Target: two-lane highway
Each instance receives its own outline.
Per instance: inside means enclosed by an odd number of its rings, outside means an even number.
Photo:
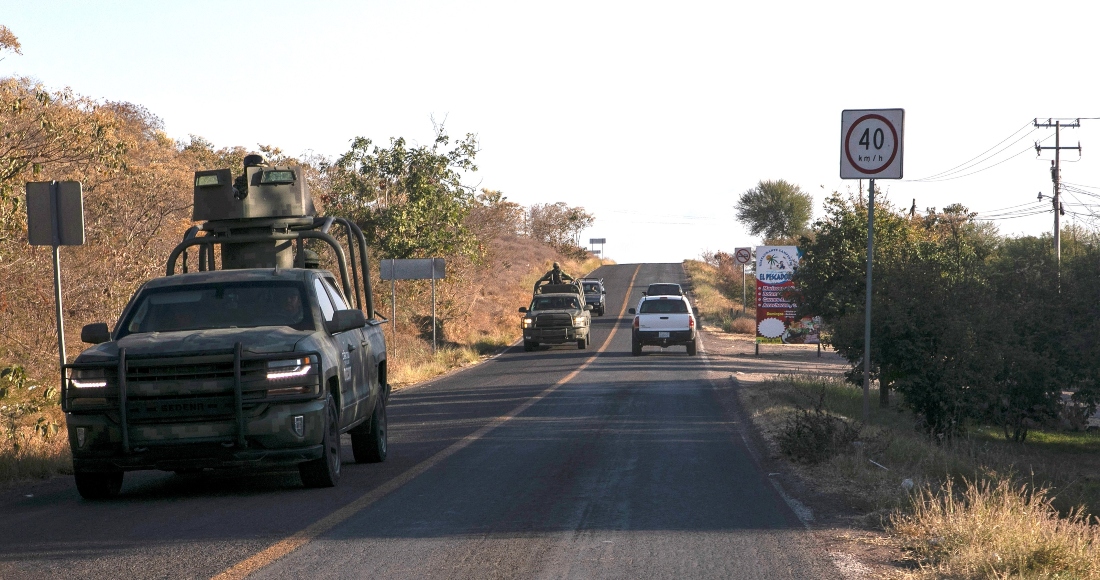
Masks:
[[[68,477],[0,492],[0,577],[116,577],[509,578],[632,578],[636,577],[823,578],[840,577],[752,458],[712,379],[722,372],[707,360],[704,343],[699,356],[687,357],[683,347],[647,348],[641,357],[630,356],[630,316],[625,314],[650,282],[683,280],[680,264],[606,266],[592,274],[604,278],[608,291],[607,316],[594,318],[591,347],[543,347],[528,353],[517,347],[468,370],[394,393],[389,410],[390,458],[385,464],[354,465],[346,448],[342,483],[335,489],[303,489],[295,471],[278,473],[128,474],[120,498],[107,502],[82,502]]]

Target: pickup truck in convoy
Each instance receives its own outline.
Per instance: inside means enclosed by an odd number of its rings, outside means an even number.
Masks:
[[[77,489],[85,499],[106,499],[119,493],[125,471],[154,469],[188,473],[210,468],[296,466],[306,487],[336,486],[341,472],[341,433],[349,433],[356,462],[382,462],[388,456],[386,350],[380,321],[375,319],[365,238],[355,223],[339,218],[317,218],[299,167],[268,167],[258,154],[245,157],[245,174],[234,183],[229,169],[196,172],[194,219],[206,223],[191,228],[169,256],[165,276],[145,282],[134,294],[111,331],[105,322],[85,325],[80,338],[94,345],[62,368],[65,378],[62,393]],[[320,268],[304,245],[307,239],[328,250],[339,274]],[[346,235],[347,251],[329,231],[335,225]],[[188,272],[188,249],[196,254],[197,271]],[[182,257],[182,274],[175,268]]]
[[[542,344],[566,344],[576,342],[578,349],[586,349],[590,341],[589,335],[592,305],[586,304],[582,288],[576,284],[537,284],[529,307],[520,307],[519,312],[525,315],[521,324],[524,342],[524,350],[530,352]]]
[[[636,308],[630,308],[629,313],[634,315],[631,342],[633,356],[641,355],[643,346],[651,345],[665,347],[676,345],[686,345],[687,354],[693,356],[697,354],[697,338],[696,315],[686,297],[674,295],[643,296]]]
[[[576,283],[582,287],[586,304],[592,305],[592,312],[599,316],[603,316],[605,312],[605,298],[606,292],[602,278],[580,278]]]

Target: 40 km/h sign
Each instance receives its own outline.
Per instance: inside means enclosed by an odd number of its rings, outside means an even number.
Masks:
[[[842,115],[842,143],[840,173],[841,179],[901,179],[903,175],[902,151],[904,116],[904,109],[881,109],[879,110],[843,110]]]

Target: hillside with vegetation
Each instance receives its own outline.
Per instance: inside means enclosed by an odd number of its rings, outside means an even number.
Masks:
[[[431,353],[431,290],[429,281],[398,281],[396,318],[386,332],[390,347],[391,381],[398,387],[468,363],[518,339],[517,308],[527,303],[534,280],[556,260],[574,273],[584,274],[600,264],[577,244],[577,235],[595,219],[582,208],[556,203],[521,206],[498,191],[468,187],[463,180],[476,171],[477,139],[473,133],[452,141],[443,126],[437,126],[432,144],[414,147],[398,136],[381,146],[359,136],[348,151],[334,158],[311,155],[293,157],[272,145],[217,147],[197,135],[181,142],[168,136],[156,114],[136,104],[98,101],[69,90],[50,90],[25,77],[0,79],[0,277],[4,278],[0,304],[0,481],[68,469],[67,440],[58,401],[59,373],[50,248],[28,245],[24,186],[28,181],[77,180],[83,184],[86,245],[61,248],[64,319],[69,361],[85,347],[78,339],[83,324],[115,321],[135,289],[144,281],[163,274],[166,257],[192,225],[192,183],[195,170],[228,168],[240,174],[244,155],[258,151],[272,163],[301,165],[320,213],[355,219],[368,237],[377,311],[386,318],[391,314],[391,287],[377,278],[379,259],[442,257],[447,260],[447,277],[437,283],[437,334],[441,348]]]

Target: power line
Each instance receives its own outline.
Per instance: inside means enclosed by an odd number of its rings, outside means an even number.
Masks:
[[[922,178],[907,181],[915,181],[938,180],[938,178],[966,169],[981,162],[971,163],[981,158],[991,151],[1003,144],[1032,123],[1029,121],[1022,126],[1007,137],[985,151],[972,158],[944,171]],[[1031,131],[1012,142],[1009,146],[1025,138],[1038,129],[1034,127]],[[998,151],[995,155],[1001,151]]]
[[[980,173],[993,168],[1019,156],[1032,150],[1034,146],[1027,146],[1026,148],[996,163],[971,172],[950,177],[945,177],[933,179],[927,178],[915,181],[926,183],[938,182],[959,179]],[[1050,135],[1048,137],[1038,142],[1040,143],[1044,142],[1050,138]]]

